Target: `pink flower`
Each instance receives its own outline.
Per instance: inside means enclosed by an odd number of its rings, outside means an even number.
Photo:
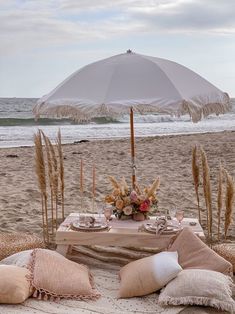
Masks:
[[[141,212],[145,212],[149,211],[150,207],[150,200],[146,199],[140,206],[139,208]]]
[[[130,194],[130,198],[132,202],[133,200],[133,202],[137,201],[138,197],[137,193],[133,190]]]

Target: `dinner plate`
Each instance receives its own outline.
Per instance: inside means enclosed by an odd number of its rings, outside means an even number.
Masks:
[[[156,230],[158,227],[159,226],[153,225],[148,225],[149,228],[156,231]],[[174,229],[174,227],[172,226],[167,226],[167,229],[165,230],[170,231]]]
[[[164,234],[164,235],[176,233],[179,229],[179,227],[175,226],[167,226],[167,228],[161,232],[160,233],[160,234]],[[143,227],[145,227],[145,230],[152,233],[156,233],[157,227],[153,225],[149,225],[147,224]]]
[[[106,229],[108,227],[107,223],[103,223],[95,222],[94,224],[86,225],[84,224],[86,223],[79,223],[79,221],[75,221],[71,223],[71,227],[73,230],[84,231],[98,231]]]

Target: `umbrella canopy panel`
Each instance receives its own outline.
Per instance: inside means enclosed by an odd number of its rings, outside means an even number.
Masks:
[[[152,112],[165,113],[176,115],[190,114],[194,122],[211,113],[219,114],[228,111],[230,107],[228,95],[217,88],[199,75],[185,67],[169,60],[128,52],[123,54],[118,55],[90,64],[82,68],[73,74],[64,81],[50,93],[39,100],[34,110],[35,116],[46,115],[61,116],[70,117],[77,120],[90,119],[94,117],[103,116],[114,117],[121,114],[129,113],[130,107],[141,113],[148,113]]]

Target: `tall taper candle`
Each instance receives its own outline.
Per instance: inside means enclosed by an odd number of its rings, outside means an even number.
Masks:
[[[93,198],[95,198],[96,183],[96,172],[95,165],[93,162],[93,184],[92,188]]]
[[[83,194],[84,190],[83,183],[83,159],[81,159],[80,164],[80,190],[81,206],[81,210],[83,210]]]
[[[80,190],[82,196],[84,190],[83,189],[83,159],[81,159],[80,166]]]

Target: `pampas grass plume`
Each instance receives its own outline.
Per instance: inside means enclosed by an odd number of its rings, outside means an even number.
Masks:
[[[232,215],[235,192],[234,182],[232,177],[225,169],[226,181],[226,191],[225,208],[226,206],[225,213],[225,223],[224,230],[225,240],[227,237],[227,235],[229,227],[232,222]]]
[[[148,197],[153,196],[154,196],[155,193],[158,188],[159,188],[160,184],[160,178],[158,177],[153,183],[149,190],[148,189],[147,195]]]
[[[118,180],[114,180],[116,179],[112,176],[108,176],[108,178],[110,181],[114,189],[120,189],[120,187],[117,181]]]
[[[217,201],[217,205],[218,223],[218,240],[220,240],[220,234],[221,216],[221,212],[223,204],[223,169],[221,164],[220,163],[218,178],[218,186]]]
[[[205,152],[202,147],[201,150],[201,158],[202,162],[203,182],[203,187],[205,200],[207,211],[207,222],[208,234],[211,240],[212,238],[212,201],[211,192],[210,175],[210,171],[207,159],[207,157]]]
[[[201,224],[201,215],[199,199],[199,191],[200,177],[199,166],[197,158],[197,146],[195,145],[192,151],[192,172],[193,176],[194,184],[196,195],[197,200],[198,212],[199,221]]]
[[[57,139],[57,147],[59,158],[59,175],[60,179],[61,193],[62,213],[62,217],[64,221],[65,216],[64,211],[64,190],[65,186],[64,181],[64,173],[63,154],[62,145],[61,132],[59,128]]]

